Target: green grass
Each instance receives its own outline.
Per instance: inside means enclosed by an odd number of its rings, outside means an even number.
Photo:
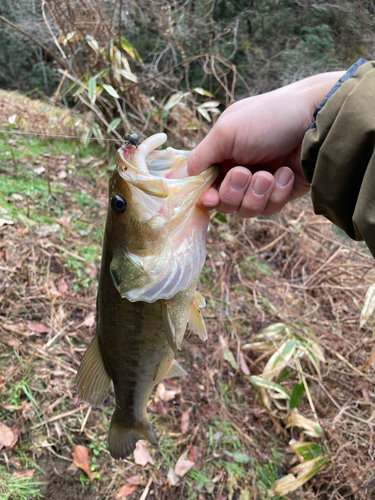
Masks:
[[[31,478],[27,478],[23,479],[21,478],[5,472],[0,472],[0,496],[1,500],[27,500],[41,498],[40,487],[44,484],[41,482],[37,482]]]

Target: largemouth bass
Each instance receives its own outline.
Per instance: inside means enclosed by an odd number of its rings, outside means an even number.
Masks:
[[[154,151],[166,141],[166,134],[155,134],[138,146],[132,141],[125,143],[117,152],[117,166],[109,182],[109,199],[97,300],[97,332],[85,354],[77,375],[77,388],[83,401],[95,407],[101,407],[112,379],[114,387],[116,407],[111,420],[108,440],[110,453],[115,459],[125,458],[133,452],[138,439],[145,439],[157,446],[157,439],[147,416],[147,403],[153,387],[165,378],[187,375],[173,358],[179,348],[187,325],[204,340],[208,337],[200,309],[206,304],[203,298],[196,290],[199,274],[204,264],[206,235],[209,219],[209,215],[195,205],[201,194],[209,188],[218,174],[218,167],[212,167],[196,177],[187,177],[186,168],[188,152],[169,149]]]

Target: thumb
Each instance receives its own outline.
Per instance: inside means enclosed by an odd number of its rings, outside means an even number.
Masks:
[[[232,150],[232,146],[228,144],[228,134],[221,134],[221,129],[218,122],[205,138],[190,154],[188,158],[187,169],[188,176],[198,175],[199,174],[214,164],[220,163],[229,158]]]

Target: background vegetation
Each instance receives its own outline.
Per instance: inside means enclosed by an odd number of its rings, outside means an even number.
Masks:
[[[337,499],[364,500],[374,496],[374,320],[375,296],[373,259],[363,246],[349,241],[326,221],[314,215],[308,199],[300,200],[276,216],[243,221],[233,216],[212,215],[205,266],[201,278],[201,291],[207,300],[206,317],[208,340],[205,344],[188,334],[179,360],[189,374],[189,378],[161,383],[149,401],[149,412],[160,441],[158,450],[140,445],[136,455],[122,462],[112,461],[106,449],[106,436],[113,405],[112,393],[101,410],[91,411],[78,399],[73,378],[95,329],[94,311],[101,242],[107,203],[107,178],[114,165],[114,150],[125,132],[136,132],[143,138],[157,131],[166,131],[170,146],[191,149],[207,132],[225,107],[243,97],[267,91],[317,72],[349,67],[359,57],[372,58],[375,36],[373,31],[375,7],[371,0],[216,0],[208,1],[42,0],[0,0],[0,87],[0,152],[0,498],[23,500],[40,497],[56,500],[96,499],[189,500]]]

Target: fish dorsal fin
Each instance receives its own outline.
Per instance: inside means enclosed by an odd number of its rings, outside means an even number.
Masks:
[[[94,407],[100,407],[103,403],[110,384],[111,380],[104,366],[98,343],[97,335],[95,336],[87,349],[77,374],[76,381],[77,388],[82,401]]]
[[[195,292],[194,298],[191,302],[189,307],[188,316],[188,321],[189,325],[193,332],[199,336],[201,340],[205,341],[207,338],[207,333],[204,320],[202,313],[200,309],[205,306],[205,300],[199,292]]]
[[[175,327],[172,320],[171,308],[165,301],[161,301],[162,305],[161,304],[162,312],[162,317],[165,334],[169,345],[175,353],[178,347],[177,344]]]
[[[185,376],[189,375],[188,374],[178,363],[174,358],[170,367],[163,378],[165,379],[170,378]]]

